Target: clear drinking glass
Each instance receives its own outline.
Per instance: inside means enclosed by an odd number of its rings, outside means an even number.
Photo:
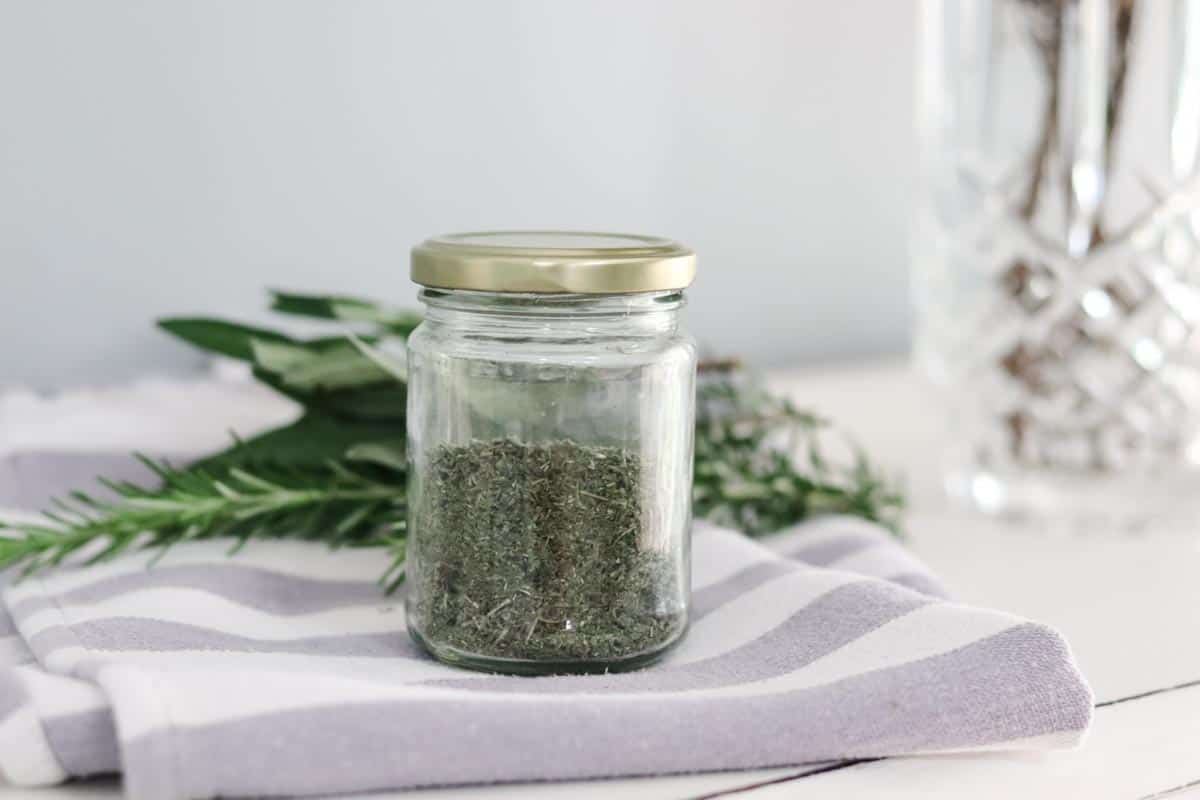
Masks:
[[[1200,0],[925,0],[922,10],[918,103],[923,185],[913,240],[914,286],[918,317],[916,360],[945,400],[950,432],[945,482],[951,494],[983,510],[1124,521],[1198,513],[1200,449],[1200,355],[1196,334],[1200,318]]]
[[[607,671],[634,667],[656,659],[684,634],[688,615],[695,348],[678,323],[684,297],[679,289],[617,293],[501,291],[427,287],[420,294],[427,307],[425,320],[409,339],[408,450],[410,459],[407,606],[410,633],[438,659],[466,666],[515,673]],[[499,246],[515,240],[526,255],[504,253],[502,257],[573,269],[588,258],[569,255],[577,240],[555,233],[548,256],[539,245],[546,235],[504,235]],[[591,260],[618,259],[629,241],[580,241]],[[500,283],[448,280],[440,282],[524,286],[519,268],[500,271]],[[480,253],[468,250],[463,257],[479,266]]]

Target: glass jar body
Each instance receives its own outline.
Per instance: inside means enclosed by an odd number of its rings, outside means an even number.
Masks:
[[[922,184],[913,241],[917,360],[944,400],[947,434],[944,481],[952,497],[987,513],[1024,517],[1086,531],[1178,522],[1190,527],[1200,515],[1200,352],[1196,345],[1200,322],[1200,139],[1195,109],[1200,107],[1200,5],[1190,3],[1027,2],[1023,0],[930,0],[923,4],[918,116],[923,154]]]
[[[588,672],[631,668],[653,661],[678,640],[686,628],[688,607],[695,347],[677,324],[683,297],[677,292],[606,295],[535,295],[425,289],[426,319],[409,339],[408,429],[409,499],[407,618],[412,636],[438,659],[468,667],[516,673]]]

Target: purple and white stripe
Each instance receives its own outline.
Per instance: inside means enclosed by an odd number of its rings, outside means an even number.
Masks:
[[[1044,749],[1078,744],[1090,721],[1091,695],[1060,635],[1024,619],[950,603],[935,577],[883,532],[859,521],[830,517],[755,543],[733,532],[700,525],[694,541],[694,619],[688,638],[657,667],[629,674],[524,679],[464,672],[428,660],[407,639],[402,606],[377,592],[378,554],[367,551],[328,552],[318,545],[289,542],[254,543],[231,561],[224,541],[181,545],[148,571],[146,553],[22,582],[5,590],[0,625],[0,770],[13,782],[32,786],[100,772],[123,771],[128,794],[135,798],[324,794],[460,783],[561,779],[776,766],[831,759],[997,748]]]

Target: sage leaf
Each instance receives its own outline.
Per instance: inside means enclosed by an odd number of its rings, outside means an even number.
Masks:
[[[184,341],[205,351],[244,361],[254,361],[254,342],[282,344],[293,343],[291,338],[277,331],[211,318],[174,317],[157,320],[159,328]]]
[[[287,314],[319,319],[369,323],[387,329],[391,334],[405,337],[421,322],[421,314],[389,308],[361,298],[331,295],[312,295],[272,290],[272,310]]]

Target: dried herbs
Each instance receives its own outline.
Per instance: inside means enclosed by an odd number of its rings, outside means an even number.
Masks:
[[[666,554],[654,549],[644,502],[643,470],[640,455],[621,448],[560,441],[535,444],[500,439],[434,447],[418,490],[410,552],[410,611],[424,640],[455,651],[497,659],[602,663],[657,651],[675,640],[685,624],[679,566]]]

